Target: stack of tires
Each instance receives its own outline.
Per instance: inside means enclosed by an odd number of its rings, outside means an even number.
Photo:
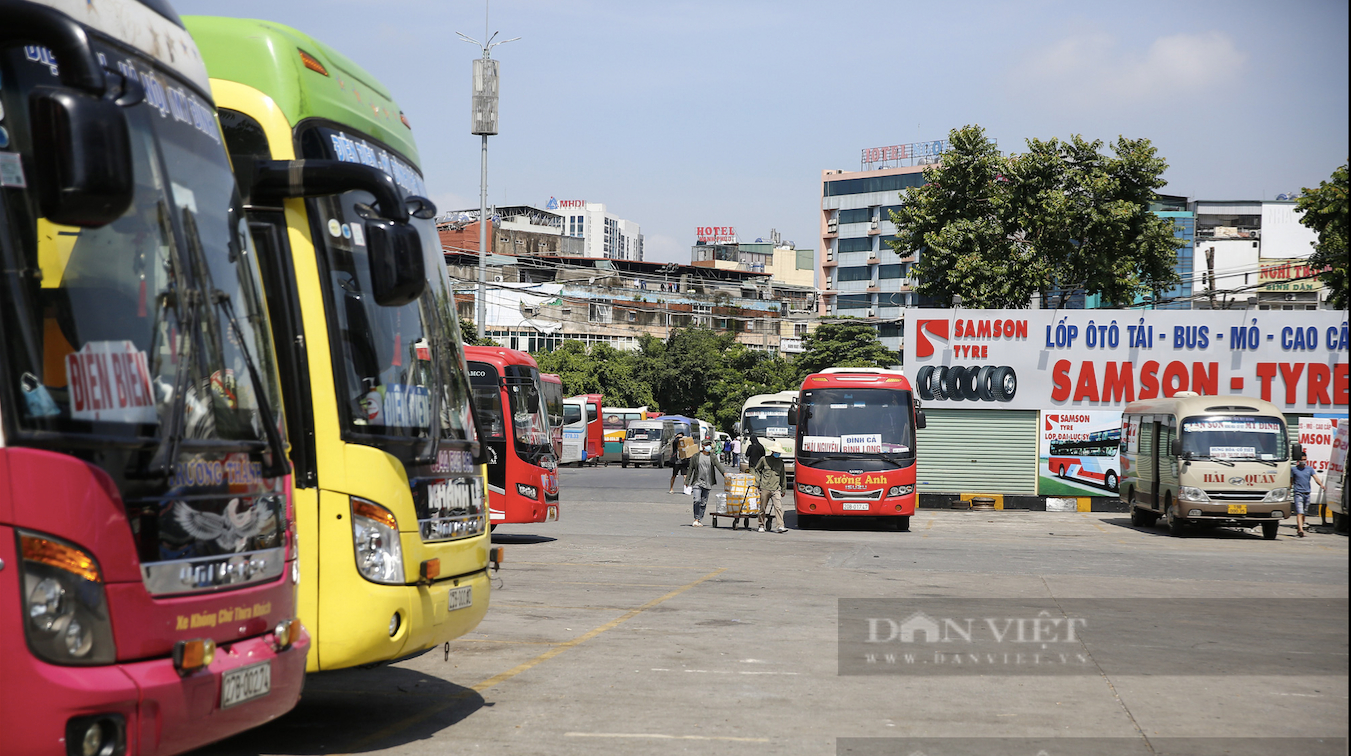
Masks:
[[[984,365],[986,366],[923,366],[917,373],[917,389],[921,398],[926,401],[938,400],[965,401],[1008,402],[1015,398],[1017,387],[1017,377],[1013,367]]]

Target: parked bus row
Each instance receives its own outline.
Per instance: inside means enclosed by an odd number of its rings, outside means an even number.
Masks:
[[[489,486],[518,493],[517,507],[494,489],[497,511],[520,511],[536,520],[557,518],[557,482],[551,466],[562,442],[561,382],[549,381],[520,353],[491,358],[502,415],[475,414],[481,382],[471,380],[410,124],[377,80],[344,55],[288,26],[235,19],[178,17],[164,0],[108,0],[95,4],[9,0],[0,5],[0,110],[6,141],[0,145],[0,250],[6,295],[0,299],[0,624],[7,642],[0,646],[0,727],[7,752],[100,754],[180,753],[274,719],[296,705],[307,672],[391,662],[427,651],[475,628],[488,609],[488,565],[501,559],[489,540]]]

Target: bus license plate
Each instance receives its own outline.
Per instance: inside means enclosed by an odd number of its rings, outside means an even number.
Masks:
[[[869,510],[870,506],[868,502],[843,502],[843,510],[848,511],[865,511]]]
[[[467,608],[472,606],[472,586],[463,586],[449,589],[448,602],[448,611],[454,611],[460,609]]]
[[[1228,504],[1228,514],[1247,515],[1247,506],[1244,504]]]
[[[247,701],[267,695],[270,691],[271,676],[270,661],[229,671],[222,675],[221,703],[219,708],[226,709]]]

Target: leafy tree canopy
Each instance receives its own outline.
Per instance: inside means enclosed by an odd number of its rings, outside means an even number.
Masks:
[[[798,385],[806,375],[831,367],[886,367],[899,364],[901,356],[889,350],[880,342],[873,327],[865,323],[825,323],[803,338],[804,352],[798,355],[792,364],[795,369]]]
[[[496,341],[485,335],[481,340],[477,336],[477,331],[476,326],[471,320],[461,317],[458,320],[458,325],[463,343],[468,346],[501,346]]]
[[[952,130],[941,164],[925,169],[925,185],[904,191],[900,209],[891,213],[898,232],[891,246],[902,254],[921,252],[916,271],[919,293],[946,304],[957,294],[969,308],[1026,308],[1033,294],[1039,294],[1044,306],[1059,305],[1050,295],[1058,291],[1060,303],[1075,293],[1098,294],[1113,302],[1130,302],[1140,295],[1166,290],[1179,280],[1173,266],[1180,241],[1174,238],[1172,222],[1148,211],[1167,165],[1147,140],[1117,139],[1109,156],[1101,152],[1104,143],[1073,136],[1068,141],[1031,139],[1026,154],[1001,155],[978,125]]]
[[[1304,188],[1302,196],[1297,200],[1297,207],[1304,213],[1300,221],[1319,235],[1314,254],[1309,259],[1310,266],[1316,269],[1327,269],[1318,277],[1330,289],[1329,300],[1333,307],[1345,310],[1348,306],[1348,166],[1344,164],[1333,172],[1330,181],[1322,181],[1317,189]]]

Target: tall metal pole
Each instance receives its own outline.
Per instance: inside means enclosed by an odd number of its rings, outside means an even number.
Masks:
[[[480,215],[479,220],[479,275],[477,295],[477,335],[481,340],[486,334],[486,315],[487,261],[490,252],[488,242],[490,220],[487,216],[487,170],[488,136],[498,134],[498,82],[497,67],[490,54],[493,47],[513,41],[517,38],[495,42],[496,33],[488,36],[488,8],[485,0],[485,40],[481,43],[456,31],[456,35],[465,41],[480,46],[483,58],[474,62],[471,133],[481,137]]]
[[[477,301],[477,335],[480,341],[485,338],[486,310],[487,258],[488,253],[487,242],[488,235],[487,228],[489,221],[487,217],[487,177],[488,135],[484,134],[481,138],[481,166],[479,244],[479,281]]]

